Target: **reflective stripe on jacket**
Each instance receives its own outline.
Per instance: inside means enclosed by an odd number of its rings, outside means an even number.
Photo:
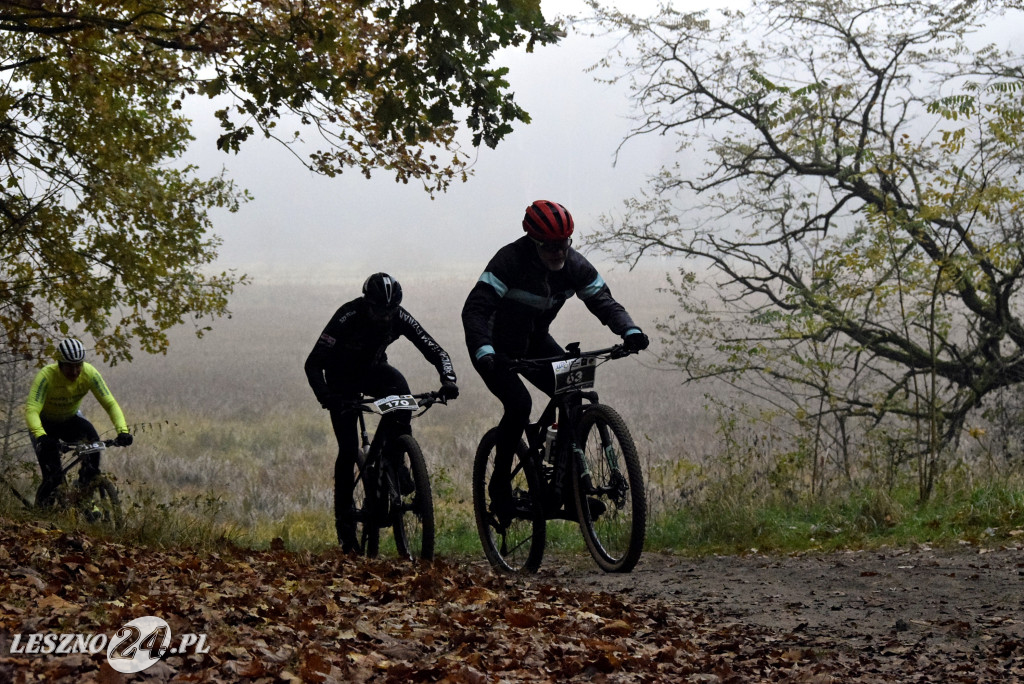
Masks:
[[[635,325],[626,311],[612,296],[608,287],[594,266],[581,254],[570,248],[563,268],[558,271],[549,271],[541,262],[534,244],[527,235],[499,250],[491,260],[470,293],[463,307],[462,316],[466,341],[471,357],[477,359],[486,354],[498,351],[514,357],[523,356],[535,341],[548,335],[550,325],[568,298],[577,295],[599,320],[620,336]]]

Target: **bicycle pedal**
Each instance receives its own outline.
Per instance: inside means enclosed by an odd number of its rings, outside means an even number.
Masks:
[[[533,515],[532,505],[526,501],[516,501],[513,507],[512,513],[514,517],[530,519]]]
[[[503,532],[511,525],[512,521],[520,511],[520,508],[514,500],[506,500],[499,503],[492,499],[489,507],[491,516],[496,523],[496,528]]]
[[[511,521],[510,519],[506,520],[501,516],[491,510],[489,513],[489,526],[495,530],[500,535],[504,535],[508,528]]]
[[[547,517],[554,519],[559,519],[574,522],[579,522],[575,503],[567,503],[553,514]],[[587,497],[587,504],[589,508],[590,516],[591,521],[596,520],[607,511],[607,505],[599,499],[594,497]]]

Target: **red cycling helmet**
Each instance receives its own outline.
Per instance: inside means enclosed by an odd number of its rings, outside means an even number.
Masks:
[[[542,241],[558,241],[567,239],[572,235],[574,228],[572,216],[565,207],[560,204],[545,200],[539,200],[532,203],[526,210],[523,222],[523,228],[530,237]]]

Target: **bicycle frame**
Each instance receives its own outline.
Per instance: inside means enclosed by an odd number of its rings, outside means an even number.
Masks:
[[[60,466],[60,479],[62,483],[66,483],[66,476],[75,466],[80,464],[83,458],[90,454],[104,451],[108,447],[115,445],[115,440],[110,439],[89,443],[75,443],[59,442],[58,450],[62,457]],[[4,477],[0,477],[0,481],[4,482],[26,509],[31,510],[35,507],[32,502],[20,492],[18,488]],[[76,452],[65,462],[62,456],[70,452]]]
[[[646,526],[646,498],[641,467],[634,441],[623,418],[611,407],[599,402],[597,392],[593,390],[596,367],[609,360],[633,354],[620,345],[581,353],[578,342],[567,346],[565,354],[548,358],[512,360],[508,367],[513,372],[546,371],[554,373],[554,389],[538,420],[527,425],[524,436],[511,459],[511,500],[501,496],[506,474],[497,482],[499,489],[491,491],[498,469],[499,427],[493,427],[484,434],[474,456],[473,483],[474,513],[484,552],[492,566],[501,572],[536,572],[543,556],[547,533],[547,520],[562,519],[577,523],[594,561],[606,572],[631,572],[642,553]],[[547,459],[544,446],[547,428],[556,420],[559,428]]]
[[[376,458],[381,454],[387,439],[393,431],[393,420],[388,418],[389,414],[402,410],[415,412],[412,417],[422,416],[434,403],[446,403],[434,391],[412,395],[392,395],[380,398],[364,397],[350,402],[352,410],[358,411],[358,427],[361,447],[369,464],[371,454]],[[375,414],[382,417],[374,434],[370,437],[365,418],[366,414]]]
[[[569,478],[572,471],[571,458],[575,457],[584,476],[588,475],[582,460],[578,458],[575,431],[585,407],[584,401],[596,405],[599,401],[598,393],[592,389],[596,367],[605,361],[626,356],[630,353],[620,345],[592,351],[580,352],[578,343],[571,343],[564,355],[533,359],[521,359],[510,361],[509,368],[514,371],[551,367],[556,376],[555,390],[536,422],[529,424],[525,431],[528,450],[539,472],[543,473],[545,514],[549,519],[555,517],[562,506],[566,485],[571,489]],[[553,474],[544,469],[544,441],[547,428],[554,423],[560,426],[552,448],[553,456]]]
[[[413,417],[419,417],[435,403],[448,403],[437,391],[413,395],[393,395],[377,398],[363,396],[343,402],[341,409],[357,412],[358,421],[357,428],[361,444],[355,465],[356,471],[353,483],[353,519],[356,525],[358,551],[372,557],[378,553],[379,531],[391,527],[394,531],[396,549],[400,556],[432,559],[434,540],[433,506],[428,474],[420,447],[412,436],[398,433],[393,413],[401,411],[411,412]],[[365,414],[378,414],[381,419],[371,437]],[[365,498],[359,504],[356,491],[361,491]],[[336,522],[339,512],[335,508]]]
[[[108,448],[115,445],[116,441],[111,439],[87,443],[66,443],[62,442],[59,447],[62,454],[73,452],[73,456],[61,465],[61,473],[62,479],[77,465],[79,465],[85,457],[94,454],[100,454]]]
[[[70,443],[60,442],[58,449],[62,456],[60,468],[60,485],[58,489],[61,505],[78,508],[89,522],[103,521],[111,523],[117,528],[123,524],[124,516],[120,501],[120,495],[114,482],[110,477],[99,471],[98,457],[94,476],[84,483],[80,476],[78,482],[68,483],[67,474],[78,465],[83,465],[86,457],[99,454],[112,446],[118,446],[115,439],[91,442]],[[63,455],[71,452],[71,457],[64,460]]]

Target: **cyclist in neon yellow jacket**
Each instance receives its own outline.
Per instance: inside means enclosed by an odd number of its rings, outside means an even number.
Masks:
[[[42,473],[42,481],[36,493],[36,506],[48,506],[52,504],[55,491],[63,481],[59,448],[60,442],[99,441],[99,436],[95,428],[80,412],[81,403],[87,393],[91,392],[106,411],[117,432],[116,444],[127,447],[133,440],[122,411],[97,369],[85,361],[85,348],[77,339],[65,339],[58,346],[57,362],[43,367],[36,375],[30,390],[25,409],[26,422]],[[80,483],[86,484],[99,473],[99,454],[92,454],[82,463],[79,473]]]

